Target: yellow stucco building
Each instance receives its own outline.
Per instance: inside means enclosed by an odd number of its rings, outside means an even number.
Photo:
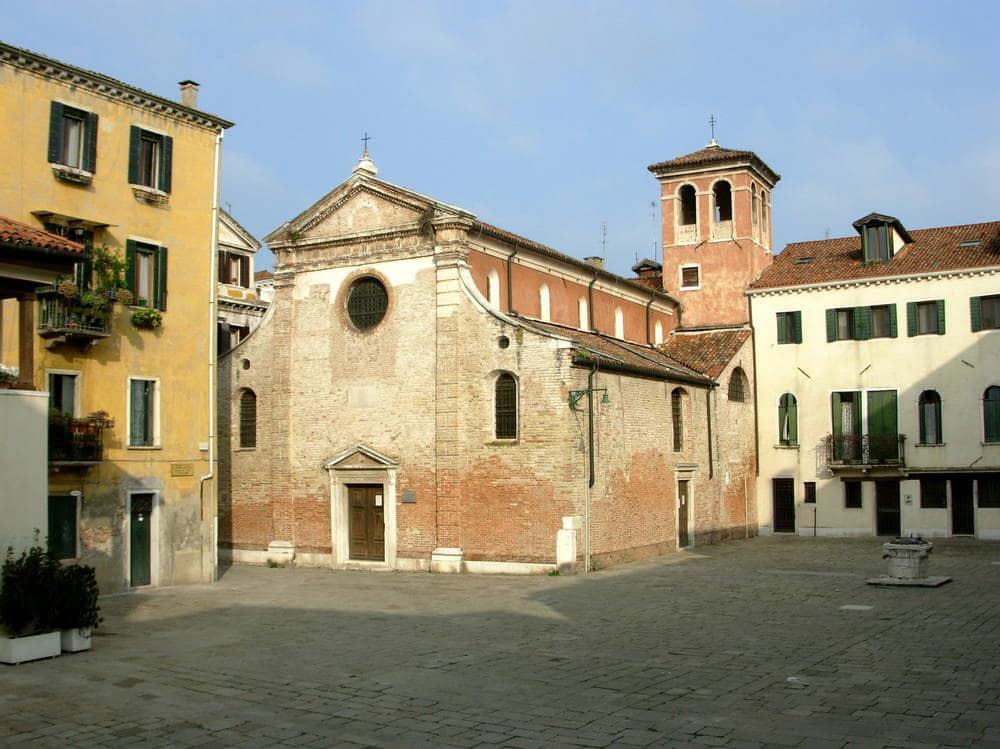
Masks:
[[[179,102],[148,93],[106,76],[0,43],[0,216],[92,247],[90,263],[77,263],[74,279],[2,302],[3,364],[27,387],[49,392],[48,481],[48,528],[40,529],[60,556],[96,566],[103,592],[145,584],[162,585],[212,580],[215,572],[215,412],[216,250],[220,153],[223,133],[232,123],[196,109],[197,83],[182,82]],[[14,244],[0,248],[0,276],[6,258],[18,250]],[[123,263],[117,270],[108,264],[116,258]]]

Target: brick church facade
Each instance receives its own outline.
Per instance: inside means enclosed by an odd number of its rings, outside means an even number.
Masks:
[[[630,280],[482,221],[469,212],[382,180],[367,153],[347,180],[265,239],[276,254],[273,302],[258,330],[220,358],[220,552],[236,561],[295,560],[295,564],[440,571],[529,572],[604,566],[697,544],[756,534],[752,338],[739,309],[750,273],[769,258],[769,230],[747,216],[751,185],[769,190],[778,179],[755,155],[729,151],[706,164],[695,182],[700,199],[713,189],[708,172],[730,182],[729,234],[708,221],[698,248],[684,240],[665,245],[663,277],[651,261]],[[699,252],[705,290],[716,272],[732,293],[695,295],[672,286],[669,278]],[[664,238],[675,228],[674,165],[650,167],[663,184]],[[717,307],[721,325],[707,325]]]

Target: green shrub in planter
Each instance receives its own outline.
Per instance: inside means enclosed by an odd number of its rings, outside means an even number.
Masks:
[[[98,602],[99,593],[94,567],[82,565],[62,566],[57,575],[54,619],[58,630],[96,628],[102,620],[100,616]]]
[[[158,310],[146,308],[135,311],[132,315],[132,323],[134,327],[145,329],[154,329],[159,327],[162,323],[162,318],[161,314]]]
[[[36,546],[25,551],[17,558],[9,548],[0,573],[0,626],[11,637],[17,638],[50,632],[56,630],[53,604],[57,595],[57,583],[61,568],[57,559],[46,549]]]

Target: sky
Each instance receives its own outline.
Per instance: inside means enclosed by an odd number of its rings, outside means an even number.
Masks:
[[[702,148],[710,138],[708,119],[714,113],[721,146],[753,150],[783,177],[773,193],[774,248],[796,241],[849,235],[852,221],[874,210],[896,216],[910,229],[1000,219],[1000,2],[787,2],[780,0],[693,2],[475,2],[269,2],[172,2],[0,0],[3,41],[101,72],[171,99],[178,97],[177,81],[190,78],[200,82],[199,107],[237,123],[224,137],[223,204],[250,232],[261,238],[345,180],[358,159],[366,131],[380,178],[470,210],[482,219],[579,257],[606,254],[608,268],[626,275],[638,256],[659,258],[658,186],[647,165]],[[274,258],[264,249],[256,267],[270,267]]]

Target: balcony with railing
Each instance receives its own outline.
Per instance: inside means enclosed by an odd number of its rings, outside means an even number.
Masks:
[[[110,336],[110,317],[107,310],[97,310],[82,305],[75,299],[69,299],[64,296],[54,287],[48,287],[37,290],[36,295],[40,303],[38,330],[40,336],[51,339],[60,338],[65,340],[74,339],[80,341],[93,341]]]
[[[114,427],[114,421],[102,413],[96,413],[84,418],[72,418],[53,410],[49,418],[49,443],[48,448],[50,464],[57,466],[86,466],[98,464],[103,461],[103,432]]]
[[[878,435],[839,435],[831,434],[824,437],[824,449],[827,466],[832,469],[845,468],[875,468],[880,467],[901,469],[905,467],[905,435],[900,434]]]

